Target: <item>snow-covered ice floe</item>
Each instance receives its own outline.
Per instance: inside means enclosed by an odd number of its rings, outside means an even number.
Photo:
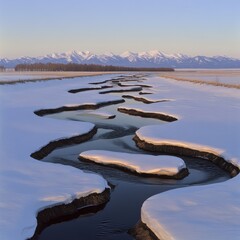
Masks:
[[[143,175],[154,176],[166,177],[177,178],[182,178],[188,174],[185,163],[182,159],[176,157],[168,156],[156,156],[141,154],[134,154],[119,152],[108,151],[98,150],[91,150],[83,152],[79,155],[81,159],[88,160],[99,164],[117,167],[125,170]]]
[[[56,141],[90,133],[94,128],[94,124],[90,123],[67,121],[39,117],[34,114],[35,108],[46,108],[50,106],[60,106],[67,103],[78,103],[83,104],[90,102],[95,104],[102,101],[113,100],[113,96],[102,95],[96,96],[83,94],[84,98],[78,99],[75,94],[71,94],[67,92],[69,87],[76,88],[83,82],[88,83],[92,81],[103,81],[107,76],[101,76],[99,77],[91,77],[77,78],[65,81],[58,82],[58,84],[54,81],[30,83],[17,85],[5,85],[0,87],[0,108],[1,114],[0,123],[1,127],[0,138],[1,149],[0,156],[0,181],[1,185],[0,192],[0,236],[1,240],[17,240],[30,238],[34,234],[37,224],[37,216],[40,211],[52,207],[70,203],[74,200],[89,196],[92,194],[100,194],[109,188],[107,182],[100,176],[96,174],[86,173],[78,169],[72,167],[49,163],[40,162],[30,157],[31,154],[52,141]]]
[[[148,105],[137,106],[136,110],[150,112],[158,111],[170,113],[178,116],[178,120],[169,124],[146,126],[139,129],[136,133],[135,140],[140,147],[146,150],[166,153],[181,154],[187,156],[193,156],[208,159],[218,163],[220,158],[221,167],[226,170],[230,167],[233,171],[234,178],[225,182],[209,185],[188,187],[161,193],[147,199],[144,203],[141,210],[141,221],[161,240],[173,240],[228,239],[239,240],[240,232],[240,178],[239,174],[240,164],[240,153],[239,149],[240,137],[240,130],[239,126],[240,118],[240,97],[239,90],[210,86],[198,86],[193,84],[153,77],[149,79],[148,84],[152,83],[153,88],[155,89],[154,97],[171,98],[175,99],[175,102],[155,103]],[[136,109],[132,105],[130,109]]]

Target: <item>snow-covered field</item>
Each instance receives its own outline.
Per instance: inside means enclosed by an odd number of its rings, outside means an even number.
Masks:
[[[20,72],[11,71],[7,72],[0,72],[0,84],[3,83],[25,81],[43,80],[46,79],[53,79],[73,77],[90,76],[101,75],[104,73],[100,72],[29,72]]]
[[[47,163],[43,163],[31,158],[31,154],[47,144],[51,141],[74,136],[85,134],[92,130],[94,126],[92,123],[74,122],[39,117],[34,114],[35,109],[49,107],[50,105],[57,106],[68,103],[80,104],[85,102],[86,98],[91,103],[116,99],[116,97],[105,95],[94,96],[94,95],[79,99],[75,94],[68,93],[67,90],[72,87],[79,86],[79,82],[87,83],[92,80],[102,80],[106,77],[100,76],[93,78],[78,78],[70,80],[58,82],[52,81],[14,85],[5,85],[0,88],[1,103],[0,107],[1,115],[0,121],[1,129],[1,136],[0,141],[1,145],[0,180],[1,184],[0,197],[0,235],[2,240],[10,240],[25,239],[31,237],[35,230],[37,224],[36,217],[38,212],[45,208],[64,203],[68,203],[77,198],[87,196],[92,193],[101,193],[108,187],[107,182],[100,176],[95,174],[85,173],[83,171],[69,167]]]
[[[101,76],[77,78],[58,82],[50,81],[0,86],[0,111],[1,115],[0,122],[1,129],[0,136],[1,151],[0,174],[1,187],[0,194],[0,235],[3,240],[17,240],[29,238],[33,235],[37,224],[36,219],[37,213],[43,209],[64,203],[68,203],[75,199],[94,193],[101,193],[108,187],[107,183],[100,175],[87,173],[71,167],[49,163],[39,162],[29,156],[51,141],[88,133],[94,128],[94,124],[86,122],[69,121],[36,116],[33,111],[44,109],[50,109],[75,106],[121,100],[121,94],[97,94],[103,90],[93,90],[76,94],[68,93],[69,89],[89,88],[93,82],[102,82],[118,75]],[[228,162],[240,169],[240,152],[239,148],[240,138],[240,95],[238,89],[219,87],[207,85],[199,85],[167,79],[151,74],[144,83],[153,87],[146,90],[153,94],[140,96],[154,103],[148,104],[122,104],[121,108],[136,110],[143,112],[160,113],[175,116],[177,121],[170,123],[145,126],[136,131],[136,135],[140,140],[157,146],[166,145],[175,146],[198,151],[204,151],[222,157]],[[161,193],[146,200],[141,208],[141,219],[153,232],[161,240],[180,239],[239,239],[240,233],[240,178],[238,174],[232,179],[222,183],[184,188]],[[166,160],[162,163],[153,156],[139,155],[97,151],[88,151],[80,155],[103,164],[110,164],[114,163],[135,170],[154,171],[160,166],[170,167]],[[94,111],[83,110],[76,114],[96,115],[96,117],[107,118],[112,116],[112,112],[106,112],[101,110]],[[185,166],[181,159],[173,159],[177,160],[171,170],[171,174]],[[139,93],[127,93],[130,95],[140,97]],[[171,101],[157,102],[165,98]],[[116,89],[127,89],[120,86]]]
[[[188,80],[197,82],[202,83],[206,82],[207,83],[225,84],[237,86],[240,86],[240,70],[238,69],[223,69],[225,70],[219,69],[200,69],[192,70],[194,69],[189,69],[181,70],[179,69],[174,72],[170,73],[160,73],[160,76],[166,76],[171,78],[175,78],[181,80]]]
[[[189,149],[209,152],[222,157],[236,166],[240,169],[240,152],[239,148],[240,138],[240,97],[239,90],[205,85],[199,86],[194,84],[181,82],[162,78],[150,78],[147,84],[152,84],[154,90],[152,95],[148,95],[148,98],[168,98],[175,99],[175,101],[138,106],[126,106],[129,108],[144,111],[158,112],[158,111],[170,113],[178,116],[178,121],[163,125],[155,125],[142,127],[136,133],[140,140],[157,146],[166,145],[181,147]],[[154,233],[160,239],[192,239],[239,239],[240,233],[240,213],[239,209],[240,203],[240,178],[238,174],[237,176],[226,182],[207,186],[195,187],[174,190],[156,195],[148,199],[143,205],[141,215],[141,219]]]

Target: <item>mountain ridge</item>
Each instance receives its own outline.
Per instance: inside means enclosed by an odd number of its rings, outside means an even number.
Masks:
[[[73,50],[68,52],[60,53],[53,53],[42,56],[36,57],[29,57],[29,56],[12,59],[4,58],[0,58],[0,65],[9,68],[13,68],[19,64],[47,63],[60,63],[65,64],[69,63],[88,64],[112,65],[116,66],[135,67],[160,67],[183,68],[240,68],[240,59],[224,56],[214,56],[210,57],[201,55],[195,56],[189,56],[181,53],[169,54],[156,50],[147,51],[138,53],[127,51],[121,54],[108,53],[100,54],[95,54],[88,51],[77,51]]]

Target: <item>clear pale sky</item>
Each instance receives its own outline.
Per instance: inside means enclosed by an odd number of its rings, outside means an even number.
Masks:
[[[87,50],[97,53],[112,52],[118,54],[127,50],[136,52],[156,49],[168,53],[183,53],[191,55],[225,55],[240,58],[240,0],[38,0],[0,0],[0,57],[12,58],[22,56],[37,56],[55,52],[62,52],[74,50],[83,51]]]

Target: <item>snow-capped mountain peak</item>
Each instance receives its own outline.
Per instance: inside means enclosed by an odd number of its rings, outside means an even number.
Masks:
[[[203,56],[194,56],[194,57],[178,53],[171,54],[159,51],[160,50],[154,50],[136,53],[135,52],[127,51],[119,55],[111,53],[112,52],[101,54],[95,54],[89,51],[76,51],[75,50],[62,53],[53,53],[38,57],[22,57],[14,59],[10,59],[4,58],[0,59],[0,65],[7,67],[14,67],[18,64],[46,63],[61,63],[65,64],[69,63],[88,64],[96,64],[121,66],[140,67],[164,67],[187,68],[240,68],[240,59],[233,58],[225,56],[215,56],[211,57]]]
[[[120,54],[120,57],[127,59],[131,62],[135,62],[136,61],[138,57],[138,53],[134,53],[130,51],[125,51],[127,52],[122,52],[124,53]]]

